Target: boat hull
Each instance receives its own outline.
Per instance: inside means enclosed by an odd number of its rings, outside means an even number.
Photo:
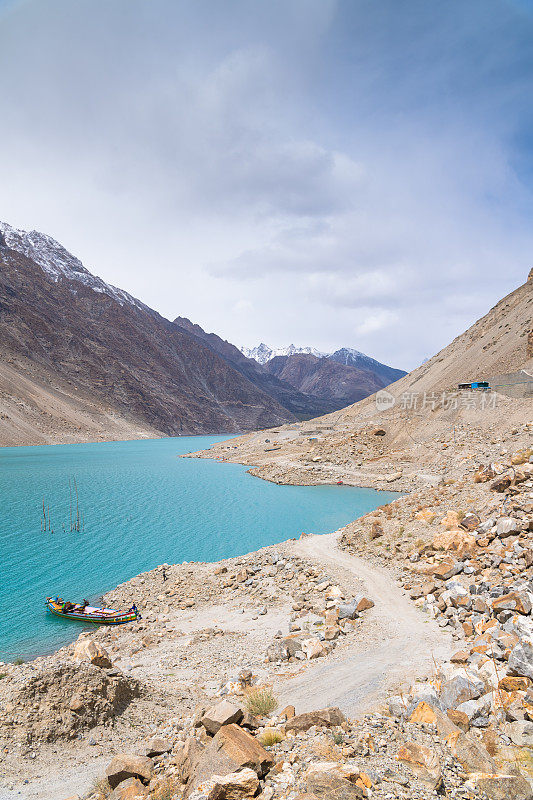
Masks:
[[[138,610],[121,611],[114,609],[96,609],[88,613],[72,611],[66,612],[62,612],[62,604],[48,598],[46,602],[47,611],[61,618],[79,622],[96,624],[115,625],[123,624],[134,621],[140,617]]]

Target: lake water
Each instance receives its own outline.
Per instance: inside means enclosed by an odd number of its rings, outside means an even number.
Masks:
[[[57,594],[73,600],[91,599],[139,573],[166,562],[211,561],[242,554],[301,534],[330,532],[396,497],[397,493],[338,486],[301,487],[276,485],[248,475],[244,466],[208,460],[178,458],[182,454],[203,449],[224,438],[209,436],[90,444],[0,448],[0,544],[1,548],[0,587],[0,660],[26,658],[51,651],[73,640],[83,628],[45,613],[44,597]],[[74,478],[78,489],[80,517],[85,521],[82,532],[70,531],[71,521],[76,522],[76,499],[72,489]],[[53,531],[43,532],[43,501]]]

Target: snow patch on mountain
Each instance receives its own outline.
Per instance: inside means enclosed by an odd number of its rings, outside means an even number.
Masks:
[[[317,357],[324,357],[326,354],[311,347],[297,347],[293,344],[286,347],[276,348],[272,348],[264,343],[260,343],[259,345],[253,348],[248,348],[244,346],[239,349],[246,357],[254,359],[261,364],[265,364],[271,359],[277,356],[289,356],[300,353],[313,355]]]
[[[38,231],[26,231],[14,228],[8,224],[0,221],[0,232],[9,248],[22,254],[40,266],[48,277],[55,282],[64,279],[81,283],[98,293],[103,293],[115,299],[121,305],[128,304],[146,310],[146,306],[128,293],[107,283],[87,270],[79,259],[74,256],[59,243],[51,237]]]

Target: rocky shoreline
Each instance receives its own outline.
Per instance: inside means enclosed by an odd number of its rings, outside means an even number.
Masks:
[[[81,635],[75,644],[25,665],[3,665],[0,692],[1,770],[0,797],[68,799],[70,787],[89,800],[149,798],[153,800],[218,800],[260,797],[264,800],[320,800],[324,798],[433,798],[436,794],[459,798],[532,798],[533,770],[533,454],[527,446],[533,426],[525,425],[512,435],[514,446],[496,460],[491,446],[487,458],[468,458],[455,476],[402,497],[345,527],[340,533],[341,549],[325,560],[313,547],[329,537],[309,537],[215,564],[164,565],[132,579],[106,595],[106,602],[120,605],[134,597],[144,616],[136,626]],[[329,672],[341,682],[375,647],[377,639],[393,635],[379,614],[386,598],[347,574],[345,561],[358,555],[387,571],[415,612],[426,619],[436,644],[439,635],[451,638],[450,659],[438,659],[413,682],[405,673],[379,681],[379,668],[368,676],[368,686],[378,683],[371,708],[355,716],[318,702],[336,696],[325,680]],[[49,783],[65,758],[71,759],[81,778]],[[257,698],[262,695],[271,701],[262,707]],[[398,606],[398,624],[406,611]]]

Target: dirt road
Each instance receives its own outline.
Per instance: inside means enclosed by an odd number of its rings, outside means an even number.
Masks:
[[[293,546],[300,556],[316,559],[323,566],[328,565],[332,576],[344,577],[344,583],[357,583],[353,592],[360,591],[361,581],[365,584],[365,591],[376,604],[370,612],[365,612],[365,622],[360,639],[351,644],[339,647],[325,660],[318,660],[294,677],[280,680],[275,689],[282,705],[292,703],[301,712],[329,706],[338,706],[349,716],[356,716],[373,707],[390,692],[418,677],[433,674],[434,664],[448,657],[452,649],[452,638],[416,607],[387,571],[371,566],[368,562],[350,555],[337,547],[338,533],[305,537]]]

